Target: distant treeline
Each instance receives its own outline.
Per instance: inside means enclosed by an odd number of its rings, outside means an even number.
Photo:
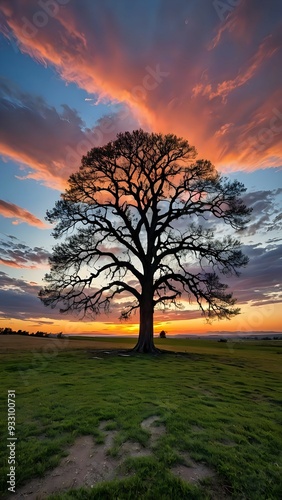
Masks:
[[[45,337],[49,337],[54,334],[46,332],[40,331],[35,332],[37,333],[29,333],[29,332],[25,330],[21,330],[21,329],[16,331],[11,328],[7,327],[3,328],[0,328],[0,335],[19,335],[28,336]],[[57,337],[60,338],[62,337],[62,332],[61,332],[57,334]]]

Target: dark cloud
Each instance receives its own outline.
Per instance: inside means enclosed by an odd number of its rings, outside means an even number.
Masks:
[[[240,277],[236,280],[233,277],[229,282],[230,288],[234,290],[234,294],[238,299],[239,304],[250,302],[254,305],[259,305],[280,302],[282,301],[282,286],[281,282],[282,270],[282,262],[281,258],[282,252],[282,245],[268,245],[265,247],[258,245],[251,245],[243,246],[242,250],[249,258],[249,262],[247,266],[242,272]]]
[[[37,283],[24,280],[23,279],[15,278],[10,277],[7,273],[0,271],[0,288],[2,291],[5,290],[13,290],[18,292],[16,293],[28,293],[28,294],[37,296],[40,289],[40,287]]]
[[[46,316],[46,309],[39,299],[38,294],[40,287],[22,279],[12,278],[5,273],[0,271],[0,318],[11,318],[15,319],[28,320],[31,318]],[[53,317],[52,311],[48,311],[48,316]]]
[[[272,238],[266,241],[266,244],[273,243],[277,243],[281,241],[282,241],[282,238],[278,238],[280,237],[276,238]]]
[[[282,190],[279,188],[273,191],[267,190],[261,190],[247,193],[243,198],[247,206],[252,208],[251,219],[247,229],[243,234],[250,236],[258,233],[267,232],[274,230],[277,232],[282,229],[282,209],[281,202],[279,198]]]
[[[42,317],[46,316],[46,311],[44,311],[44,306],[40,302],[38,298],[33,295],[29,293],[19,291],[11,290],[0,290],[0,298],[1,308],[0,315],[4,318],[26,319],[33,318],[37,316]],[[48,311],[48,316],[52,316],[52,312],[50,315]]]
[[[17,268],[32,268],[45,267],[51,254],[42,247],[37,247],[31,248],[25,244],[21,243],[16,239],[0,239],[0,263],[7,266]]]
[[[54,320],[63,319],[62,315],[59,312],[59,310],[53,310],[45,307],[38,297],[38,294],[41,287],[36,283],[17,278],[13,278],[4,272],[0,272],[0,319],[8,319],[8,318],[28,321],[31,319],[49,317],[50,321]]]
[[[114,114],[102,117],[92,129],[86,128],[77,111],[63,104],[60,111],[49,105],[42,98],[23,92],[10,81],[0,78],[0,110],[1,114],[0,131],[0,150],[2,154],[31,167],[32,172],[21,176],[22,179],[31,178],[44,181],[47,186],[61,190],[63,189],[70,174],[78,169],[82,156],[92,147],[101,145],[115,138],[118,131],[131,130],[137,126],[137,121],[133,118],[129,108],[124,107]],[[22,208],[0,200],[0,212],[3,216],[17,218],[20,222],[24,221],[39,227],[47,227],[40,220]]]

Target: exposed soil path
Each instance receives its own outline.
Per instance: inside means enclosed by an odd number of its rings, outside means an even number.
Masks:
[[[88,487],[93,487],[100,482],[116,478],[123,479],[119,467],[126,457],[139,457],[152,455],[152,449],[157,441],[166,431],[165,426],[158,422],[159,416],[151,416],[141,422],[141,427],[149,431],[151,435],[148,448],[144,448],[137,442],[128,441],[123,443],[116,458],[111,457],[107,452],[112,448],[117,431],[104,430],[107,422],[101,422],[99,428],[105,435],[105,442],[100,445],[95,444],[92,436],[82,436],[78,437],[73,445],[68,449],[68,456],[62,459],[60,463],[56,468],[49,472],[42,478],[35,478],[21,488],[14,494],[8,497],[18,500],[28,499],[31,500],[42,500],[52,494],[66,491],[70,489],[79,488],[83,486]],[[206,477],[212,477],[215,475],[213,471],[203,464],[199,464],[191,460],[188,454],[183,455],[183,460],[185,464],[175,466],[171,470],[172,473],[184,480],[195,483]]]

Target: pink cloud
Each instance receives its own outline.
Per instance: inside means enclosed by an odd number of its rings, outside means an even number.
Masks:
[[[37,267],[35,266],[27,266],[19,263],[15,261],[8,260],[1,258],[0,259],[0,264],[2,264],[2,265],[14,268],[34,269]]]
[[[16,219],[13,223],[18,224],[24,222],[32,226],[39,227],[37,228],[44,229],[50,226],[48,226],[28,211],[12,203],[6,202],[4,200],[0,200],[0,215],[4,216],[4,217]]]
[[[204,84],[200,83],[195,86],[193,90],[193,96],[195,97],[200,94],[207,96],[210,100],[219,97],[225,102],[229,93],[245,84],[261,69],[262,65],[278,51],[277,37],[270,35],[264,39],[251,59],[245,63],[245,68],[240,69],[238,74],[235,78],[217,83],[214,89],[211,83]]]
[[[46,268],[50,254],[45,250],[41,247],[36,247],[32,248],[16,240],[11,239],[11,237],[7,237],[0,240],[0,263],[6,266],[17,268],[33,269]]]
[[[0,125],[0,150],[1,154],[29,167],[28,172],[22,174],[21,179],[30,178],[41,181],[50,188],[61,190],[65,189],[66,181],[70,174],[78,169],[82,157],[88,150],[111,140],[123,127],[132,128],[137,125],[130,112],[125,108],[114,116],[101,118],[95,127],[88,130],[76,111],[63,104],[61,112],[50,106],[41,98],[35,97],[20,91],[18,87],[3,79],[0,79],[0,106],[2,118]]]
[[[281,164],[281,151],[277,135],[264,151],[254,151],[246,164],[246,154],[237,151],[248,129],[252,130],[252,120],[259,111],[264,110],[266,121],[270,120],[273,107],[272,97],[279,91],[279,79],[281,52],[281,40],[277,2],[272,1],[272,8],[254,0],[242,1],[228,17],[225,24],[221,23],[211,3],[208,7],[204,0],[190,5],[187,14],[187,1],[177,0],[177,7],[166,0],[153,12],[149,24],[147,7],[135,6],[128,15],[125,28],[123,10],[112,2],[110,9],[107,3],[95,4],[87,0],[78,6],[73,1],[59,7],[55,17],[49,16],[45,25],[40,28],[34,22],[38,8],[37,2],[15,0],[12,5],[8,0],[2,0],[1,8],[8,28],[18,40],[21,51],[43,63],[53,65],[64,80],[75,83],[99,99],[116,100],[127,104],[136,123],[141,126],[165,133],[172,132],[189,139],[197,148],[201,157],[209,158],[220,168],[246,168],[251,169]],[[71,125],[63,122],[62,116],[54,109],[44,117],[45,126],[44,143],[38,144],[46,157],[39,157],[39,152],[32,153],[31,144],[17,148],[6,135],[1,143],[4,154],[13,155],[32,167],[31,176],[45,181],[50,186],[62,186],[68,176],[78,165],[66,164],[65,145],[82,144],[86,137],[78,117],[72,109]],[[126,131],[126,119],[120,126]],[[113,139],[106,134],[103,142]],[[54,129],[49,137],[47,131]]]

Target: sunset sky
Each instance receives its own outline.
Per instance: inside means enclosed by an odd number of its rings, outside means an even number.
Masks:
[[[131,323],[119,323],[117,305],[108,316],[100,315],[96,321],[82,321],[75,316],[62,316],[58,311],[44,307],[37,296],[48,268],[48,257],[55,242],[51,234],[52,229],[44,219],[47,208],[51,209],[65,187],[70,174],[78,169],[82,155],[92,148],[106,143],[115,138],[117,133],[142,128],[149,131],[175,134],[188,140],[198,150],[198,157],[211,160],[219,171],[225,175],[243,182],[247,188],[245,199],[248,205],[253,207],[252,219],[247,229],[240,237],[250,262],[239,278],[229,281],[243,313],[230,321],[219,321],[207,325],[196,308],[185,301],[183,310],[155,313],[155,332],[165,329],[170,334],[210,332],[224,330],[236,332],[263,331],[281,331],[282,221],[282,97],[281,88],[282,0],[134,0],[0,0],[0,39],[1,72],[0,83],[0,160],[1,164],[0,203],[0,325],[34,331],[117,334],[138,333],[138,316],[133,317]]]

